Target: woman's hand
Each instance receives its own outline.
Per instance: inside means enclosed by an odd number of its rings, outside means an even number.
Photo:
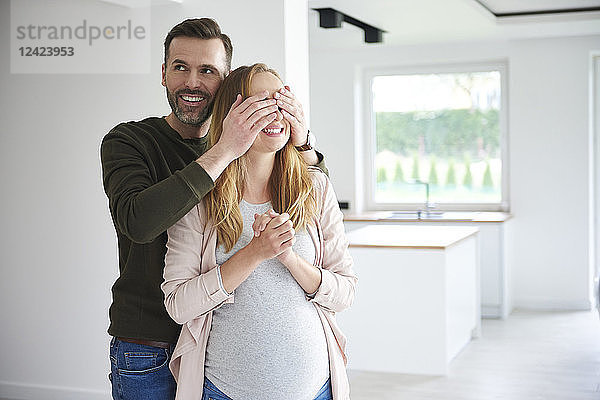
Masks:
[[[286,86],[275,93],[274,97],[277,101],[277,105],[282,111],[283,116],[291,124],[291,141],[294,146],[300,146],[306,143],[308,135],[308,130],[306,126],[305,119],[302,106],[290,89],[289,86]]]
[[[269,215],[276,214],[266,224],[259,236],[254,236],[252,240],[248,245],[262,260],[270,259],[278,256],[291,248],[295,241],[295,232],[288,213],[278,214],[271,210],[260,216],[261,224]]]
[[[262,231],[264,231],[268,223],[275,217],[280,215],[272,209],[263,214],[254,214],[255,219],[252,226],[254,233],[254,237],[258,237]]]
[[[275,217],[281,215],[271,209],[263,214],[255,214],[254,217],[255,219],[253,225],[254,235],[255,237],[260,236],[260,233],[265,230],[268,223]],[[284,264],[289,264],[293,258],[294,260],[295,254],[291,247],[282,253],[277,256],[278,260]],[[295,236],[294,238],[291,244],[295,243]]]
[[[271,224],[277,225],[280,218],[287,218],[280,226],[284,225],[290,227],[286,233],[285,237],[291,237],[279,248],[280,252],[274,256],[285,266],[305,292],[311,294],[316,292],[320,286],[321,282],[321,274],[320,270],[303,259],[294,251],[292,247],[296,240],[294,230],[288,214],[284,213],[280,215],[272,209],[263,214],[255,214],[255,220],[253,226],[255,232],[255,236],[251,243],[258,239],[257,230],[261,238],[267,235]],[[283,237],[282,235],[279,240]]]

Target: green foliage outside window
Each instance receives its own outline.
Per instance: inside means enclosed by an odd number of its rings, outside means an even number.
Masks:
[[[382,183],[387,182],[388,178],[387,177],[387,173],[385,168],[382,167],[377,170],[377,181],[378,183]]]
[[[456,177],[455,164],[453,159],[450,159],[449,161],[447,173],[446,178],[446,185],[451,186],[455,186],[456,184]]]
[[[438,157],[445,158],[467,153],[475,157],[478,153],[478,138],[482,139],[483,147],[489,151],[489,156],[499,157],[500,147],[498,130],[499,116],[497,109],[481,110],[456,109],[426,112],[376,112],[377,140],[377,151],[388,150],[400,155],[408,155],[419,151],[420,139],[424,142],[424,152]]]
[[[374,195],[375,203],[418,203],[423,201],[422,188],[409,178],[427,181],[430,188],[430,199],[440,204],[469,204],[499,203],[502,199],[502,165],[500,121],[501,104],[500,71],[482,71],[482,72],[399,75],[374,77],[372,83],[376,138],[374,153],[377,172],[377,183]]]
[[[471,162],[470,158],[467,154],[465,157],[464,165],[465,163],[465,174],[463,180],[463,185],[467,187],[472,187],[473,183],[473,180],[471,170]]]
[[[430,169],[428,181],[429,184],[438,184],[438,178],[436,164],[436,160],[434,156],[432,156],[430,162]]]
[[[484,172],[482,186],[485,188],[489,189],[493,188],[493,181],[492,177],[490,163],[488,159],[486,162],[486,167]]]
[[[413,165],[411,178],[416,179],[420,179],[419,162],[419,158],[417,154],[415,153],[413,156]]]
[[[395,171],[394,178],[394,182],[395,182],[399,183],[404,182],[404,175],[402,165],[400,161],[397,161]]]

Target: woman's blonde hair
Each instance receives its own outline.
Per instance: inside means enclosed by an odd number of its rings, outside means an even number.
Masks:
[[[316,214],[316,201],[313,194],[311,181],[305,161],[289,140],[283,148],[276,152],[274,166],[269,181],[269,188],[272,206],[277,213],[288,213],[295,229],[299,230],[306,226],[311,217]],[[216,181],[214,189],[207,194],[204,199],[208,217],[214,221],[217,231],[218,242],[224,246],[226,251],[230,251],[239,238],[243,228],[243,221],[239,207],[247,175],[247,153],[230,163]],[[214,102],[211,124],[208,136],[208,148],[212,147],[221,137],[224,119],[235,101],[238,93],[245,99],[250,96],[250,85],[255,74],[266,72],[272,74],[281,80],[277,72],[260,63],[251,66],[243,66],[236,69],[227,76],[217,92]]]

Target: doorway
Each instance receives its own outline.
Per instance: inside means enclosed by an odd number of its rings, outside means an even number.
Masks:
[[[594,52],[591,54],[590,73],[590,106],[589,110],[590,134],[590,201],[590,274],[592,285],[592,294],[590,297],[594,302],[594,306],[600,310],[600,287],[599,283],[600,279],[600,201],[600,52]]]

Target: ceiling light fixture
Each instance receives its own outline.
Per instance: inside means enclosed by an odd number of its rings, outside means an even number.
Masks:
[[[342,22],[346,22],[364,30],[364,41],[367,43],[382,43],[382,34],[386,31],[365,23],[341,12],[332,8],[316,8],[312,10],[319,11],[320,23],[320,27],[329,29],[330,28],[340,28]]]

